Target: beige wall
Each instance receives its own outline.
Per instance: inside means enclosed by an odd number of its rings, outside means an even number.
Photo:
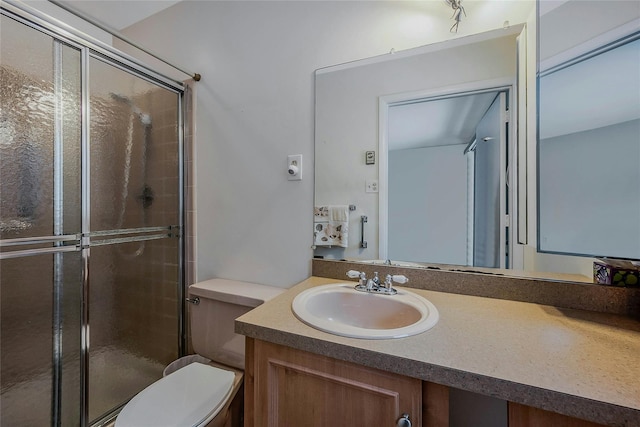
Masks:
[[[461,23],[459,35],[449,33],[451,11],[441,0],[407,2],[342,2],[320,1],[288,2],[185,1],[125,30],[127,35],[168,58],[202,74],[203,78],[197,85],[196,126],[197,268],[198,280],[219,277],[288,287],[311,275],[312,250],[314,88],[313,71],[318,68],[413,47],[501,27],[506,19],[512,23],[525,22],[534,2],[470,2],[466,8],[468,18]],[[287,154],[303,154],[303,181],[286,181],[286,158]]]

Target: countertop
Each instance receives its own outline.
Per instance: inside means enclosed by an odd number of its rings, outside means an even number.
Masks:
[[[624,316],[570,309],[564,309],[538,304],[416,289],[407,290],[426,297],[438,308],[440,320],[432,329],[414,336],[397,339],[373,340],[347,338],[319,331],[299,321],[291,311],[292,300],[299,292],[314,286],[339,282],[335,279],[312,277],[237,319],[236,332],[246,336],[449,386],[613,426],[640,426],[640,322]]]

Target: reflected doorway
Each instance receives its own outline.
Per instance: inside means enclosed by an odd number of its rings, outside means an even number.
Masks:
[[[424,262],[496,268],[509,268],[510,200],[508,156],[510,144],[508,116],[510,87],[505,86],[431,96],[417,96],[405,95],[403,99],[381,99],[380,229],[380,258]]]

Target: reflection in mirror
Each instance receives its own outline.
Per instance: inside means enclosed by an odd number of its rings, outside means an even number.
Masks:
[[[516,185],[507,185],[517,166],[507,167],[515,152],[515,122],[507,123],[507,104],[514,99],[517,64],[517,44],[524,27],[520,25],[369,60],[318,70],[316,74],[316,119],[315,256],[333,259],[388,260],[410,262],[505,268],[523,268],[515,263],[507,215],[515,210]],[[356,209],[342,216],[342,221],[331,220],[330,209],[344,209],[349,204]]]
[[[536,24],[529,20],[524,32],[511,26],[509,34],[493,31],[398,53],[321,69],[316,72],[316,172],[315,203],[317,208],[337,205],[354,207],[346,219],[344,246],[317,246],[313,255],[330,259],[365,260],[369,262],[390,262],[409,266],[424,265],[459,270],[455,265],[475,265],[472,242],[477,243],[478,239],[469,223],[463,233],[467,246],[464,258],[436,258],[444,254],[419,255],[402,253],[402,241],[421,240],[409,231],[396,245],[392,243],[396,217],[391,206],[400,207],[410,202],[393,203],[393,150],[387,153],[386,138],[394,132],[387,118],[394,113],[395,103],[412,96],[417,99],[445,97],[470,90],[468,83],[504,78],[513,82],[510,101],[513,138],[506,156],[509,162],[504,216],[500,215],[508,227],[498,226],[504,233],[505,251],[497,256],[509,271],[473,266],[474,271],[507,273],[518,276],[593,282],[593,256],[619,256],[619,252],[589,248],[539,246],[538,236],[547,237],[547,243],[553,243],[557,230],[547,229],[548,208],[559,210],[558,200],[553,200],[542,185],[559,188],[586,168],[569,163],[554,180],[543,180],[538,190],[538,176],[546,174],[546,159],[556,157],[552,152],[541,149],[541,162],[545,163],[538,171],[537,143],[536,70],[547,70],[585,52],[566,57],[578,47],[591,46],[589,51],[602,44],[603,34],[617,34],[618,39],[639,30],[640,11],[636,2],[563,0],[555,2],[538,2]],[[568,235],[582,226],[583,213],[594,205],[601,196],[591,192],[591,205],[580,210],[564,228],[565,240],[577,246],[584,244]],[[628,200],[617,197],[607,201],[609,209],[600,213],[603,224],[618,221],[613,212],[623,209]],[[462,190],[448,191],[455,184],[439,172],[439,188],[444,196],[458,195]],[[607,78],[602,84],[592,80],[591,89],[605,89],[618,78],[620,70],[606,72]],[[551,109],[546,116],[566,125],[573,121],[571,112],[555,113]],[[607,155],[599,157],[597,167],[614,174],[614,159]],[[407,183],[402,189],[407,194],[416,196],[425,191],[425,186],[411,186]],[[638,196],[638,175],[627,175],[626,184],[637,183],[626,191]],[[474,191],[473,203],[468,201],[464,217],[469,221],[468,208],[479,212],[478,201]],[[436,241],[442,248],[454,235],[447,233],[447,237],[440,236],[422,240]],[[541,121],[554,102],[545,100],[541,100]],[[579,161],[583,150],[571,150],[571,161]],[[577,15],[583,24],[575,25],[567,33],[567,25],[575,21]],[[626,236],[640,243],[640,237],[629,230]],[[451,209],[448,220],[461,213],[458,209]],[[590,101],[575,104],[589,108],[594,104]],[[539,65],[535,58],[536,44],[539,48]],[[630,86],[627,95],[639,93]],[[558,135],[545,134],[541,128],[543,139]],[[626,156],[638,159],[637,151]],[[537,25],[537,39],[531,34]],[[471,176],[465,168],[461,175]],[[386,223],[389,235],[384,237]],[[565,99],[573,96],[565,92]]]
[[[546,51],[552,48],[541,39],[540,48],[542,61],[539,76],[539,216],[539,250],[545,252],[640,259],[640,109],[640,34],[638,21],[632,22],[568,48],[551,58],[543,58]],[[601,7],[610,7],[612,2],[569,2],[555,11],[557,15],[594,10],[594,5],[585,3],[601,3]],[[620,37],[628,29],[636,32]],[[627,20],[631,15],[620,17]]]
[[[506,181],[499,171],[506,170],[507,128],[507,91],[491,91],[460,95],[432,100],[413,100],[397,102],[389,106],[387,116],[387,149],[381,146],[381,155],[388,158],[387,180],[381,175],[380,191],[388,190],[387,230],[381,227],[380,239],[388,241],[387,254],[381,253],[381,258],[399,260],[485,267],[504,267],[508,265],[507,237],[501,231],[501,217],[507,210],[505,206],[507,187],[503,185]]]

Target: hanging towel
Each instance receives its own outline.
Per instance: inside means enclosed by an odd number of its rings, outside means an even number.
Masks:
[[[314,222],[314,246],[331,246],[334,244],[333,239],[330,237],[329,226],[328,220],[327,222]]]
[[[348,247],[349,206],[348,205],[331,205],[327,206],[314,206],[314,246],[333,246]]]
[[[328,217],[329,207],[327,206],[314,206],[314,222],[327,222],[327,224],[329,219]]]
[[[328,206],[314,206],[314,246],[333,246],[333,240],[330,236],[329,227],[329,216],[328,218],[329,211]]]
[[[349,206],[347,205],[330,205],[328,208],[329,231],[328,229],[329,238],[333,240],[333,244],[337,246],[344,247],[348,246]]]

